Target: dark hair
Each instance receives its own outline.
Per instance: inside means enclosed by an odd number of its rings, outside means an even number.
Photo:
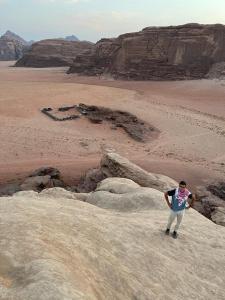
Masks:
[[[179,185],[185,185],[186,186],[187,185],[185,181],[180,181]]]

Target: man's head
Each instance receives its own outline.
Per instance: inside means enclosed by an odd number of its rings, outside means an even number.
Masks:
[[[186,186],[187,185],[185,181],[180,181],[179,184],[179,188],[181,191],[185,190]]]

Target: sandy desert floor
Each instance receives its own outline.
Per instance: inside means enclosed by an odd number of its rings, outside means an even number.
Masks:
[[[109,150],[115,151],[138,164],[148,171],[165,174],[177,180],[186,179],[192,188],[202,183],[207,179],[220,179],[225,177],[225,82],[213,80],[183,81],[175,82],[134,82],[114,81],[109,79],[80,77],[65,74],[66,68],[28,69],[11,67],[14,62],[0,62],[0,183],[23,177],[36,168],[43,166],[54,166],[61,170],[66,181],[71,184],[75,183],[80,175],[90,168],[98,165],[103,152]],[[56,122],[43,115],[39,110],[45,107],[57,107],[65,105],[73,105],[80,103],[103,106],[130,112],[159,129],[161,133],[157,139],[152,139],[145,143],[140,143],[133,140],[121,129],[112,130],[109,124],[93,124],[84,119],[61,122]]]

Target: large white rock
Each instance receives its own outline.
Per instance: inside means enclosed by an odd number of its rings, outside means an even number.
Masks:
[[[103,156],[101,163],[101,169],[104,174],[108,177],[116,177],[127,178],[132,180],[141,186],[146,187],[150,187],[164,192],[177,186],[178,184],[176,181],[169,177],[161,174],[150,173],[144,170],[127,159],[123,157],[116,153],[108,153]]]
[[[41,192],[40,194],[41,198],[42,196],[44,197],[59,198],[75,199],[76,200],[86,201],[87,198],[89,194],[87,193],[75,193],[64,189],[59,187],[55,187],[55,188],[46,189]]]
[[[177,240],[164,235],[169,210],[157,209],[137,210],[131,213],[107,210],[73,199],[68,199],[69,195],[65,193],[63,198],[55,198],[38,194],[24,193],[16,196],[0,199],[0,299],[5,300],[98,300],[102,299],[113,300],[129,300],[133,299],[144,300],[152,299],[157,300],[225,300],[224,280],[225,276],[225,228],[217,225],[202,216],[194,210],[188,210],[186,214]]]
[[[96,191],[108,191],[113,193],[122,194],[133,191],[141,186],[129,179],[125,178],[111,177],[112,178],[107,178],[101,181],[98,185],[96,189]]]
[[[96,191],[90,194],[87,199],[86,202],[97,206],[102,208],[109,209],[126,212],[133,211],[153,209],[166,209],[167,207],[165,202],[163,193],[154,189],[148,188],[137,188],[131,192],[120,194],[116,194],[106,191]]]

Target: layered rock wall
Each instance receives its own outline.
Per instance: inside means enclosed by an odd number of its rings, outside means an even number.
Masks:
[[[79,73],[87,75],[97,75],[109,73],[116,78],[132,79],[137,80],[170,80],[193,79],[203,78],[208,72],[211,66],[215,63],[225,61],[225,26],[220,24],[212,25],[188,24],[180,26],[158,27],[148,27],[139,32],[124,34],[115,39],[103,39],[99,41],[91,51],[87,51],[77,56],[68,73]]]
[[[67,66],[71,65],[75,57],[83,51],[87,49],[91,49],[93,44],[89,42],[67,41],[60,39],[49,39],[47,40],[43,40],[39,42],[34,43],[29,51],[19,60],[17,62],[15,66],[20,67],[50,67]]]

